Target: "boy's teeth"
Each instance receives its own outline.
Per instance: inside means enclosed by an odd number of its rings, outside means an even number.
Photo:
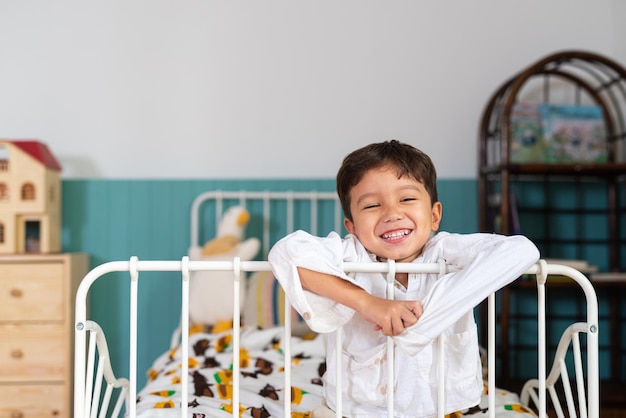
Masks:
[[[385,234],[384,233],[383,238],[387,239],[392,238],[398,238],[404,236],[408,234],[408,231],[403,231],[399,232],[395,232],[390,234]]]

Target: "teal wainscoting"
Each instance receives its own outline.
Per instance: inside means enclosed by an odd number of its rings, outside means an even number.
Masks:
[[[187,254],[190,241],[190,210],[193,199],[202,192],[213,190],[330,191],[334,190],[334,179],[267,180],[63,180],[63,213],[62,246],[64,252],[86,252],[91,256],[91,267],[110,261],[127,260],[132,256],[147,260],[179,259]],[[142,387],[146,380],[145,373],[157,356],[168,349],[172,333],[180,322],[180,275],[163,273],[146,273],[141,275],[139,283],[138,320],[140,324],[138,347],[138,386]],[[96,282],[90,293],[90,314],[103,328],[107,336],[116,373],[123,376],[128,376],[129,361],[129,281],[128,274],[109,274]],[[476,181],[471,179],[443,179],[438,182],[440,200],[444,207],[441,229],[452,232],[475,232],[477,228],[477,204]]]

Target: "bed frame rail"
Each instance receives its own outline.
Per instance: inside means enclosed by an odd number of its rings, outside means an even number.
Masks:
[[[239,289],[242,273],[271,270],[267,261],[240,261],[237,257],[231,261],[191,261],[186,257],[179,261],[140,261],[134,256],[130,261],[110,262],[97,267],[87,274],[78,288],[76,302],[75,339],[75,386],[74,412],[76,418],[117,415],[107,412],[110,391],[114,388],[121,387],[115,411],[119,412],[120,399],[125,398],[133,401],[127,401],[127,416],[134,418],[136,414],[135,402],[137,391],[136,383],[137,345],[137,296],[139,273],[145,271],[181,271],[182,283],[182,330],[188,329],[188,308],[189,277],[191,271],[230,271],[234,273],[234,307],[233,312],[234,330],[238,330],[240,323]],[[596,293],[590,281],[581,273],[571,267],[559,265],[548,265],[542,260],[526,272],[536,275],[538,293],[538,378],[527,384],[522,395],[524,400],[532,399],[540,417],[546,417],[548,392],[554,404],[560,404],[555,388],[556,382],[560,380],[567,388],[565,394],[569,417],[599,418],[598,325],[598,309]],[[87,318],[87,296],[90,288],[96,280],[110,272],[129,272],[131,289],[130,326],[129,380],[115,378],[111,370],[104,336],[98,326]],[[545,310],[546,303],[545,288],[550,275],[566,276],[578,283],[585,295],[587,307],[586,320],[571,325],[559,344],[551,374],[546,377],[546,343]],[[396,272],[417,273],[446,273],[446,263],[424,264],[398,263],[391,261],[387,263],[344,263],[345,272],[362,272],[385,273],[391,283]],[[495,335],[495,297],[492,293],[488,299],[488,358],[489,412],[492,417],[495,412],[495,358],[496,354]],[[233,411],[238,411],[239,391],[237,384],[239,374],[239,332],[233,332]],[[578,381],[578,407],[575,406],[564,361],[571,342],[575,358],[575,375]],[[285,416],[290,416],[290,388],[291,362],[285,361]],[[290,309],[285,309],[285,337],[284,358],[291,358],[290,338],[291,334]],[[95,358],[91,342],[87,360],[87,330],[95,339],[99,354],[97,368],[94,376]],[[183,378],[181,410],[181,417],[187,417],[187,380]],[[578,335],[586,333],[586,366],[584,368]],[[188,353],[189,343],[189,332],[181,332],[181,353]],[[102,377],[106,383],[105,402],[99,403]],[[443,417],[443,390],[440,390],[439,399],[440,408],[439,416]],[[188,375],[188,362],[182,359],[182,376]],[[393,397],[388,402],[388,414],[393,417]],[[342,416],[340,397],[338,397],[337,418]],[[561,407],[555,407],[560,418],[563,414]],[[390,369],[393,375],[393,363],[389,361]]]
[[[570,325],[562,335],[555,354],[555,361],[545,383],[547,391],[550,396],[548,406],[552,406],[558,418],[565,418],[561,402],[558,385],[560,381],[562,393],[561,398],[565,398],[567,409],[568,417],[580,417],[584,418],[588,416],[583,362],[581,350],[580,333],[587,333],[587,324],[579,322]],[[533,404],[537,409],[540,404],[539,393],[540,381],[535,378],[525,383],[521,393],[521,402],[527,405]],[[576,388],[577,402],[574,395],[566,362],[570,347],[575,367],[575,374],[574,379]]]
[[[341,231],[343,218],[341,206],[337,193],[333,192],[311,191],[300,192],[288,191],[283,192],[267,191],[229,191],[217,190],[202,193],[195,198],[190,209],[190,247],[201,247],[201,215],[203,209],[209,208],[215,218],[212,223],[217,226],[226,208],[230,206],[237,205],[248,208],[254,205],[261,205],[260,214],[262,220],[261,255],[265,259],[271,247],[273,228],[280,224],[283,229],[280,233],[284,235],[292,232],[296,229],[305,229],[316,236],[323,232]],[[303,205],[309,213],[306,225],[302,225],[298,220],[296,215],[300,209],[299,204]],[[322,222],[319,217],[326,214],[328,219]],[[324,202],[328,203],[330,207],[324,207]]]
[[[75,416],[81,416],[95,418],[116,417],[120,415],[125,401],[128,409],[128,400],[129,380],[124,378],[117,378],[112,369],[106,337],[100,326],[95,321],[85,320],[80,331],[88,334],[89,338],[87,351],[85,384],[84,388],[85,408],[82,414],[75,410]],[[112,399],[115,402],[111,410],[111,403]],[[103,384],[105,388],[104,395],[102,391]],[[77,330],[81,326],[77,325]]]

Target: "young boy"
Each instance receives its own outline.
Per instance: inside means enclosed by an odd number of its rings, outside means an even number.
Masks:
[[[436,338],[443,332],[446,336],[445,354],[446,370],[446,414],[479,404],[483,387],[476,326],[471,310],[491,293],[517,278],[539,259],[538,249],[526,237],[489,234],[453,234],[437,231],[442,217],[442,206],[437,197],[436,171],[430,157],[414,147],[392,140],[363,147],[346,156],[337,175],[337,190],[345,216],[344,224],[349,234],[343,239],[334,232],[323,238],[298,231],[282,239],[270,251],[269,260],[275,275],[287,293],[292,304],[315,332],[332,333],[343,326],[342,347],[337,347],[335,337],[327,338],[327,371],[324,377],[326,404],[333,411],[336,405],[336,354],[342,352],[342,415],[366,417],[386,416],[386,392],[394,390],[394,414],[399,417],[422,417],[437,414],[437,387],[438,383]],[[361,273],[346,275],[342,268],[343,262],[373,262],[390,260],[398,262],[431,263],[444,259],[452,271],[440,278],[435,274],[396,274],[394,300],[386,300],[386,275]],[[388,336],[392,336],[395,346],[395,388],[388,388],[386,352]]]

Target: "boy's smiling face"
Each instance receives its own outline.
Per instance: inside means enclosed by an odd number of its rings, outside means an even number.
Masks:
[[[346,219],[344,223],[348,231],[356,236],[366,249],[381,259],[392,259],[398,262],[411,262],[420,255],[432,232],[437,231],[441,219],[442,209],[440,202],[432,203],[429,195],[423,184],[407,176],[399,177],[394,167],[388,165],[367,171],[361,180],[350,190],[350,206],[352,214],[352,221]]]

